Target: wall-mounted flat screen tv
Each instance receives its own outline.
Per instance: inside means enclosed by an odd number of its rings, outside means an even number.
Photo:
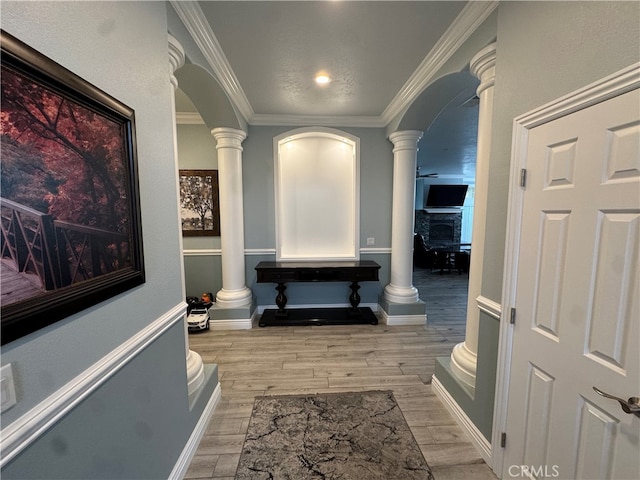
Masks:
[[[440,184],[436,185],[430,185],[425,207],[459,207],[463,205],[468,187],[468,185],[451,185]]]

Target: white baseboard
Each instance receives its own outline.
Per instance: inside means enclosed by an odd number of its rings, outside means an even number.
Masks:
[[[492,455],[492,448],[491,444],[478,429],[454,399],[434,375],[432,378],[432,388],[435,394],[454,418],[456,422],[470,438],[471,442],[478,451],[488,465],[492,465],[491,459]]]
[[[209,422],[221,397],[221,388],[219,383],[218,383],[191,435],[169,477],[169,480],[181,480],[185,475],[198,448],[200,442],[205,432]]]
[[[237,330],[252,329],[252,318],[246,319],[224,319],[210,320],[210,329],[215,331],[216,330]]]
[[[416,315],[388,315],[382,307],[378,312],[382,323],[391,326],[416,325],[426,325],[427,321],[426,314]]]

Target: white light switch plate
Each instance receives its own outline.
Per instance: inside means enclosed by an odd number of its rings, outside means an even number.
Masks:
[[[369,237],[368,239],[367,237],[367,246],[374,246],[375,244],[375,238],[373,238]]]
[[[0,410],[3,412],[17,403],[16,394],[11,364],[6,364],[0,370],[0,385],[1,395]]]

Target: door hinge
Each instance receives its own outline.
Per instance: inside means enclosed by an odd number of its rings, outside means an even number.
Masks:
[[[520,171],[520,185],[521,187],[525,187],[526,186],[527,170],[524,168],[523,167]]]
[[[506,444],[506,432],[502,432],[501,435],[500,442],[500,446],[501,448],[505,448]]]
[[[517,308],[513,307],[511,309],[510,307],[510,312],[509,323],[511,324],[515,324],[516,316],[516,309]]]

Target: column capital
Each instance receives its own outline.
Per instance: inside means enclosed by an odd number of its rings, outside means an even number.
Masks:
[[[247,134],[242,130],[226,127],[219,127],[211,130],[211,135],[215,138],[217,143],[216,147],[217,149],[224,148],[235,148],[242,151],[242,141],[246,138]]]
[[[179,42],[172,35],[168,34],[168,42],[169,64],[170,81],[174,88],[177,88],[178,82],[174,75],[175,71],[183,65],[185,61],[186,56],[183,48]]]
[[[478,87],[477,90],[478,97],[484,90],[493,86],[495,81],[495,68],[497,43],[495,42],[480,50],[473,58],[470,63],[470,72],[482,82]]]
[[[407,130],[403,131],[398,131],[394,132],[389,135],[389,139],[394,145],[393,153],[402,150],[412,150],[417,151],[417,142],[421,139],[423,135],[423,131],[411,130]]]

